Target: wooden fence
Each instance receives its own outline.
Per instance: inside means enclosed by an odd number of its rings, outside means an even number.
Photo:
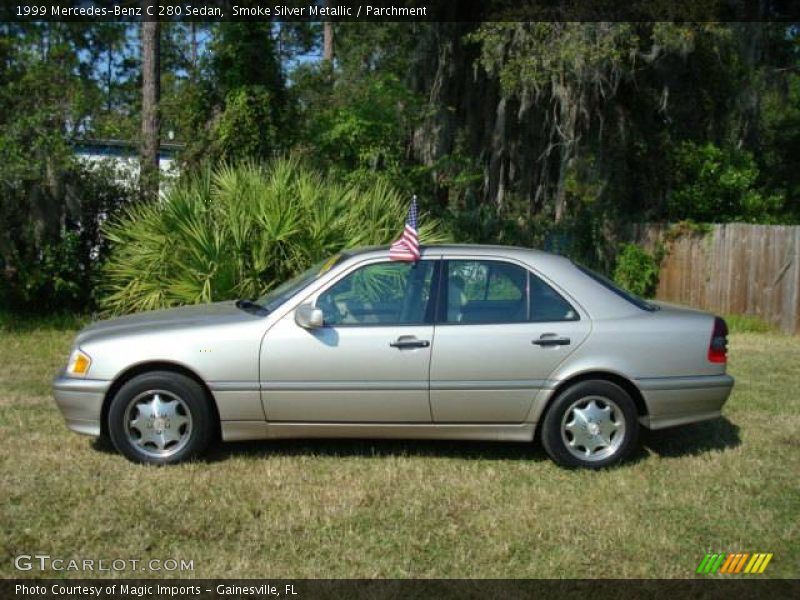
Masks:
[[[781,226],[736,224],[712,225],[710,233],[687,233],[677,236],[669,235],[667,226],[648,224],[636,228],[635,239],[652,250],[658,242],[664,243],[667,253],[661,265],[657,298],[701,308],[720,314],[731,313],[755,316],[773,324],[785,333],[800,334],[800,226]]]

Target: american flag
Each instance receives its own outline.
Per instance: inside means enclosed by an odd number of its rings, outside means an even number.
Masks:
[[[405,261],[416,261],[420,259],[420,252],[417,228],[417,219],[418,213],[417,209],[416,196],[414,196],[410,207],[408,213],[403,234],[390,246],[389,255],[390,260]]]

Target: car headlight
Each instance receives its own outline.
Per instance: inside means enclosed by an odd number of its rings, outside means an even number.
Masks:
[[[85,377],[90,367],[92,360],[86,353],[77,348],[73,350],[73,351],[69,359],[66,371],[68,375],[76,377]]]

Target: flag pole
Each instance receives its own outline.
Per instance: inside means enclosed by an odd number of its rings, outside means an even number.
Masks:
[[[417,210],[418,212],[417,197],[417,196],[414,192],[412,195],[412,205],[417,206]],[[421,251],[423,247],[421,243],[418,238],[418,242],[419,250]],[[419,230],[419,223],[417,226],[417,230]]]

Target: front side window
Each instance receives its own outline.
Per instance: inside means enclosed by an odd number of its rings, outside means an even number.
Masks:
[[[425,322],[430,295],[434,266],[434,261],[420,261],[416,263],[396,262],[373,263],[360,268],[345,277],[323,292],[318,298],[316,304],[323,312],[326,325],[379,325],[420,324]]]
[[[443,322],[468,324],[495,323],[549,322],[578,320],[579,316],[571,304],[543,280],[520,266],[502,261],[480,260],[447,260],[443,307],[440,312]]]

